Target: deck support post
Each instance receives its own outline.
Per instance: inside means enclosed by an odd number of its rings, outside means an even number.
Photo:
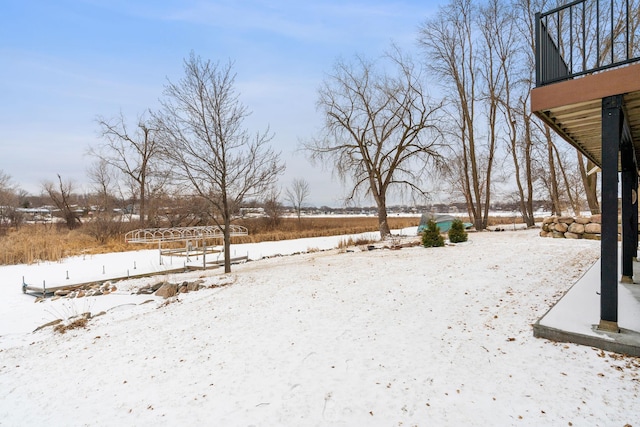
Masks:
[[[618,157],[622,134],[623,115],[621,94],[602,99],[602,195],[601,252],[601,281],[600,304],[600,323],[598,328],[607,331],[618,332],[618,250]]]
[[[633,283],[633,260],[637,255],[637,237],[638,233],[637,212],[637,197],[638,177],[633,146],[629,143],[623,143],[620,151],[622,172],[622,214],[621,218],[622,228],[622,272],[621,283]],[[636,213],[634,216],[634,209]]]
[[[638,233],[640,229],[638,225],[638,210],[639,206],[638,195],[638,190],[640,186],[640,176],[638,172],[638,167],[637,158],[634,157],[635,161],[634,166],[634,171],[632,185],[633,184],[631,198],[632,198],[631,217],[632,233],[630,237],[631,239],[631,251],[632,262],[638,262]]]

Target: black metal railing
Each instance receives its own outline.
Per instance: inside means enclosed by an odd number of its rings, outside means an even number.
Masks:
[[[640,0],[577,0],[547,12],[536,14],[536,86],[539,86],[635,62],[640,60]]]

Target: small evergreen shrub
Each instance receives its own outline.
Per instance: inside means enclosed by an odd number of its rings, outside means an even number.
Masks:
[[[439,228],[433,220],[430,220],[427,225],[427,228],[423,231],[422,238],[422,243],[424,247],[440,247],[444,246],[444,239],[440,233]]]
[[[465,242],[468,238],[468,234],[465,229],[463,222],[459,219],[455,219],[452,223],[450,230],[448,232],[448,237],[450,242],[453,243]]]

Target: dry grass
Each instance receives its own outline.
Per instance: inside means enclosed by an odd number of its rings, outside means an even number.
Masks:
[[[130,250],[130,246],[126,245],[122,237],[110,240],[104,244],[98,244],[96,240],[79,229],[71,231],[51,225],[35,224],[37,225],[25,225],[16,230],[10,230],[4,236],[0,237],[0,265],[19,264],[30,264],[42,261],[57,261],[65,257],[74,255],[103,253]]]
[[[0,235],[0,265],[21,264],[30,264],[42,261],[57,261],[65,257],[84,254],[93,254],[125,251],[135,249],[156,248],[156,245],[137,246],[127,245],[124,241],[124,232],[116,237],[108,238],[104,243],[100,243],[88,234],[89,229],[85,227],[71,231],[52,225],[25,225],[16,230],[8,230],[4,235]],[[282,218],[276,223],[264,218],[245,219],[237,223],[248,228],[249,235],[232,239],[232,243],[255,243],[263,241],[275,241],[302,238],[364,233],[378,230],[378,222],[376,217],[316,217],[312,218]],[[387,219],[391,229],[399,229],[419,225],[420,217],[391,217]],[[514,217],[492,217],[489,222],[489,226],[514,224]],[[372,242],[344,242],[344,244],[364,244]],[[516,223],[522,223],[521,218],[515,218]],[[178,247],[184,244],[176,243]]]
[[[54,331],[63,334],[67,331],[70,330],[84,328],[88,325],[88,317],[83,315],[84,316],[77,317],[71,320],[67,323],[59,323],[54,327]]]
[[[295,218],[281,218],[277,224],[273,224],[262,218],[248,219],[243,220],[237,223],[248,228],[249,235],[237,238],[233,243],[255,243],[263,241],[274,241],[348,234],[357,234],[379,230],[377,217],[316,217],[312,218],[303,218],[299,221]],[[420,217],[389,217],[388,222],[391,229],[397,229],[419,225]]]
[[[351,247],[369,245],[378,241],[373,239],[359,238],[355,238],[349,237],[348,238],[340,240],[338,244],[338,249],[345,249]]]

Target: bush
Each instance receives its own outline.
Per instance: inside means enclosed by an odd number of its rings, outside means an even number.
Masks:
[[[465,229],[463,222],[459,219],[455,219],[452,224],[450,229],[448,232],[448,237],[450,242],[453,243],[465,242],[468,238],[468,234]]]
[[[439,228],[433,220],[429,220],[427,227],[423,232],[422,237],[422,243],[424,247],[440,247],[444,246],[444,239],[440,233]]]
[[[83,232],[94,238],[98,243],[103,245],[107,243],[109,240],[119,238],[124,234],[124,227],[119,217],[117,218],[102,214],[98,214],[93,217],[91,221],[87,222]]]

